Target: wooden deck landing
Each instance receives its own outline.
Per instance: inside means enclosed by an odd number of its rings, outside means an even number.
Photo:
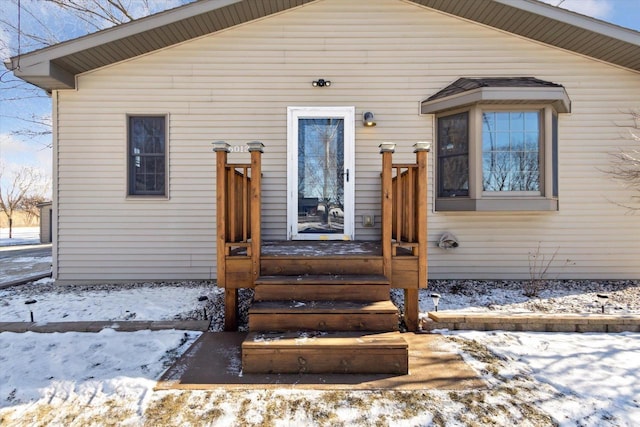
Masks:
[[[296,241],[279,240],[275,241],[263,241],[261,245],[261,257],[333,257],[338,256],[361,257],[382,257],[382,242],[378,241]],[[247,256],[247,247],[238,247],[231,250],[231,255],[236,256]],[[399,247],[396,250],[396,256],[412,256],[411,248]]]
[[[325,256],[382,256],[382,245],[380,241],[266,241],[262,243],[261,252],[261,256],[287,256],[285,257],[298,256],[320,257]]]

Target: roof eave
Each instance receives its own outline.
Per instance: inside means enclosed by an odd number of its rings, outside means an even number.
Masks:
[[[45,61],[37,63],[25,64],[21,61],[12,60],[6,63],[7,68],[12,70],[15,76],[27,82],[43,89],[48,92],[61,89],[74,89],[76,85],[75,75],[67,71],[50,61]]]
[[[139,19],[54,45],[25,54],[12,57],[5,62],[5,67],[9,70],[13,71],[15,76],[49,92],[59,89],[75,89],[75,75],[56,65],[53,61],[58,58],[84,51],[93,47],[106,44],[114,41],[157,28],[194,16],[206,13],[244,0],[212,0],[210,1],[198,1],[173,9]],[[48,69],[49,73],[42,73]]]
[[[600,20],[565,9],[538,1],[522,0],[491,0],[507,6],[515,7],[521,10],[539,15],[580,28],[598,33],[599,34],[637,45],[640,44],[640,33],[634,30],[626,28],[604,21]]]
[[[507,104],[527,102],[528,103],[545,103],[552,104],[555,109],[558,113],[571,113],[571,102],[567,93],[563,87],[547,87],[543,88],[525,87],[483,87],[441,98],[430,101],[426,100],[421,103],[421,114],[434,114],[479,103],[503,103]]]

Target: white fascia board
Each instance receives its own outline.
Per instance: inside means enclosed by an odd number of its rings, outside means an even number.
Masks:
[[[121,39],[205,13],[243,1],[244,0],[200,0],[175,9],[173,9],[100,31],[25,54],[20,56],[20,66],[27,68],[34,64],[41,62],[49,61]],[[15,63],[18,57],[12,57],[10,61]]]
[[[565,9],[558,7],[536,0],[492,0],[494,2],[509,6],[545,17],[606,36],[640,46],[640,32],[610,23]]]

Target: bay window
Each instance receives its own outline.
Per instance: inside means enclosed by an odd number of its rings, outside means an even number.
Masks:
[[[562,86],[532,78],[495,78],[491,79],[460,79],[422,103],[422,113],[435,113],[436,159],[435,163],[437,186],[435,205],[436,211],[553,211],[558,209],[558,112],[570,112],[570,102]]]

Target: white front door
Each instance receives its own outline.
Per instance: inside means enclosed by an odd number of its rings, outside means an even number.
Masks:
[[[354,184],[355,180],[354,161],[354,125],[355,107],[288,107],[288,239],[309,240],[352,240],[354,236]]]

